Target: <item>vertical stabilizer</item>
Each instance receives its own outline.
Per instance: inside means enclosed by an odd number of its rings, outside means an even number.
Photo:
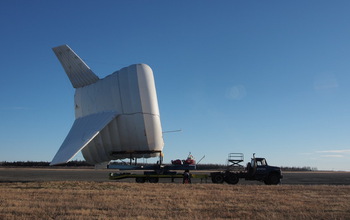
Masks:
[[[94,83],[98,81],[99,79],[87,65],[68,45],[64,45],[53,48],[53,50],[63,67],[72,84],[74,88],[78,88],[86,86]]]

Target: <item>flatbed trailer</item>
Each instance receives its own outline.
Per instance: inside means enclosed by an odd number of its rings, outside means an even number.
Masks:
[[[196,169],[196,165],[192,164],[181,164],[161,165],[157,164],[157,165],[144,166],[126,165],[109,165],[108,168],[111,169],[116,169],[125,171],[126,170],[133,170],[133,173],[129,172],[115,172],[109,174],[109,180],[119,180],[129,178],[134,178],[137,183],[143,183],[147,182],[154,183],[158,183],[160,178],[161,179],[169,178],[173,183],[175,179],[184,179],[186,174],[190,179],[197,178],[201,179],[201,182],[206,181],[210,176],[206,174],[192,174],[188,171]],[[142,170],[144,173],[136,173]],[[176,172],[180,170],[185,172]]]
[[[129,178],[134,178],[137,183],[143,183],[147,182],[154,183],[158,183],[159,179],[166,178],[171,179],[172,183],[176,179],[183,179],[185,174],[181,173],[173,172],[175,173],[157,174],[156,173],[150,174],[144,174],[124,173],[110,173],[109,175],[109,179],[112,180],[119,180]],[[191,174],[191,178],[196,178],[201,179],[201,183],[203,181],[207,181],[207,179],[211,176],[207,174]]]

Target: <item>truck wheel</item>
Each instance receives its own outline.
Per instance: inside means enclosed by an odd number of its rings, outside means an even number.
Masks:
[[[138,177],[135,179],[137,183],[144,183],[145,182],[145,178],[143,177]]]
[[[267,181],[265,181],[265,184],[270,185],[276,185],[280,183],[280,179],[278,174],[270,174],[270,176],[269,176]]]
[[[219,173],[215,173],[217,174],[212,174],[212,182],[215,183],[220,183],[220,184],[224,182],[224,178],[223,174]]]
[[[225,178],[225,181],[229,184],[237,184],[239,182],[239,178],[238,175],[237,175],[233,173],[229,173]]]
[[[158,183],[159,182],[159,178],[157,177],[150,177],[149,180],[150,183]]]

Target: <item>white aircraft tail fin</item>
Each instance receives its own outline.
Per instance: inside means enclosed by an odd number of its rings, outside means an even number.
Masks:
[[[51,162],[50,165],[54,165],[66,163],[69,161],[85,147],[88,143],[94,139],[102,129],[119,114],[115,111],[108,112],[103,112],[90,115],[76,119],[68,135],[62,144],[60,148]]]
[[[99,79],[81,58],[67,45],[64,45],[53,48],[53,50],[59,60],[71,82],[74,88],[78,88],[92,84],[98,81]]]

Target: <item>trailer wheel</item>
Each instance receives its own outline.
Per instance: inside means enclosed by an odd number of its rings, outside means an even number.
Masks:
[[[158,183],[159,182],[159,178],[157,177],[150,177],[149,180],[150,183]]]
[[[135,181],[138,183],[145,183],[145,178],[143,177],[136,177]]]
[[[215,183],[223,183],[224,181],[224,175],[221,173],[213,173],[212,176],[212,182]]]
[[[225,181],[229,184],[237,184],[239,182],[239,178],[237,174],[232,173],[228,173],[225,178]]]

